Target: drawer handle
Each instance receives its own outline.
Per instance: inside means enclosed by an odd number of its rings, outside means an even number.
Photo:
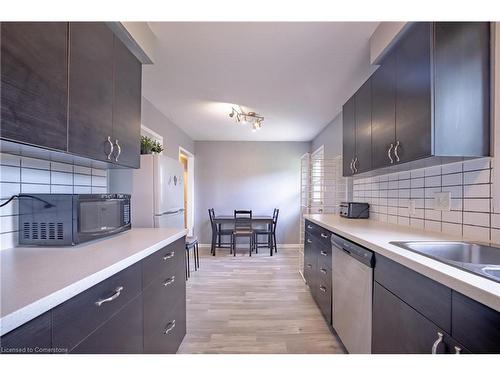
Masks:
[[[308,239],[307,238],[307,243],[312,243],[312,240]]]
[[[326,239],[330,237],[329,236],[324,234],[325,233],[321,233],[321,237]]]
[[[456,346],[454,346],[455,352],[455,354],[461,354],[462,350],[460,347]]]
[[[432,354],[437,354],[437,350],[439,346],[443,341],[443,333],[439,332],[437,332],[438,337],[437,339],[434,343],[432,347]]]
[[[174,257],[175,253],[175,251],[174,251],[167,253],[163,258],[164,262],[165,261]]]
[[[327,256],[328,255],[327,252],[326,252],[322,250],[321,252],[320,252],[322,256]]]
[[[166,334],[170,333],[175,327],[176,326],[176,322],[175,319],[173,320],[167,324],[163,333]]]
[[[327,290],[327,288],[321,285],[319,288],[321,291],[325,293]]]
[[[327,270],[323,268],[321,268],[320,271],[321,273],[326,274],[327,274]]]
[[[101,299],[95,302],[95,305],[100,306],[105,303],[108,302],[110,302],[118,298],[125,287],[121,286],[119,287],[118,287],[114,290],[114,294],[107,298],[103,299]]]
[[[312,264],[307,264],[308,269],[309,268],[312,268]]]
[[[314,228],[310,225],[308,225],[307,227],[308,229],[312,229]]]
[[[165,283],[164,281],[163,286],[167,286],[175,282],[175,276],[173,276],[165,280]]]

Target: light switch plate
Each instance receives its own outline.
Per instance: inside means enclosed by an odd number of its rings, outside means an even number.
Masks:
[[[447,191],[449,192],[435,192],[434,195],[434,209],[440,211],[450,211],[451,207],[451,192]]]
[[[410,216],[414,216],[416,213],[416,201],[414,200],[409,200],[408,207],[409,214]]]

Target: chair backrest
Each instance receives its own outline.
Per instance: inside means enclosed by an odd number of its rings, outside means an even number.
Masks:
[[[214,221],[215,215],[214,210],[215,209],[212,208],[208,209],[209,216],[212,229],[213,229],[215,224]]]
[[[275,208],[273,212],[273,217],[272,221],[273,231],[277,230],[276,229],[279,212],[279,209]]]
[[[236,229],[252,230],[252,211],[250,210],[234,210],[235,228]]]

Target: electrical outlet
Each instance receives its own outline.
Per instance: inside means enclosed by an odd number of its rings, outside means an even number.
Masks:
[[[435,192],[434,195],[434,209],[440,211],[450,211],[451,207],[451,192]]]
[[[416,201],[414,200],[409,200],[408,208],[409,214],[410,216],[414,216],[416,213]]]

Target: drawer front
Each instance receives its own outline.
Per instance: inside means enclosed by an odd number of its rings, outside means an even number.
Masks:
[[[94,354],[139,354],[143,352],[143,313],[142,309],[143,305],[142,296],[141,294],[131,301],[116,314],[73,349],[71,353]]]
[[[452,296],[452,336],[466,347],[473,353],[500,353],[500,312],[492,309],[457,292],[453,291]]]
[[[107,320],[141,292],[141,263],[139,262],[124,270],[76,296],[57,307],[53,309],[53,346],[59,348],[67,348],[69,351],[99,326]],[[116,290],[122,287],[118,297],[108,302],[104,302],[99,307],[96,302],[110,297],[117,296]]]
[[[166,278],[172,275],[176,269],[184,267],[185,251],[185,237],[182,237],[171,244],[152,254],[143,260],[143,287],[145,288],[157,278]]]
[[[169,278],[170,283],[166,286],[164,281],[155,281],[145,289],[143,293],[144,299],[144,353],[175,353],[186,333],[186,301],[185,278],[184,269],[180,268],[175,274],[175,279],[172,283],[172,277]]]
[[[323,278],[319,278],[318,281],[317,288],[313,294],[318,305],[326,321],[331,325],[332,319],[331,321],[332,314],[331,310],[332,306],[332,298],[331,281],[326,280]]]
[[[51,313],[47,312],[4,335],[0,339],[1,353],[7,353],[16,354],[18,353],[37,354],[50,353],[48,351],[51,347]]]
[[[433,322],[446,332],[451,333],[451,289],[428,278],[399,264],[382,256],[376,255],[376,261],[374,273],[376,281]]]
[[[305,226],[306,232],[307,232],[312,235],[319,240],[320,243],[325,246],[331,246],[331,232],[316,224],[306,220]]]
[[[332,249],[331,245],[326,247],[323,243],[322,245],[317,239],[316,241],[317,251],[318,261],[318,265],[324,265],[330,269],[331,269],[332,265]]]

